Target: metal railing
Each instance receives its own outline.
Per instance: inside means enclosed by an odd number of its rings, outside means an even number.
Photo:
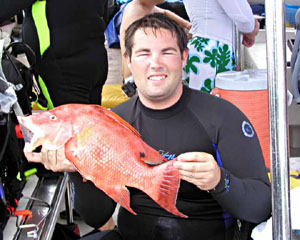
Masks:
[[[287,109],[287,88],[286,65],[286,50],[285,25],[284,0],[265,0],[266,24],[267,68],[267,72],[269,95],[269,108],[270,130],[270,148],[271,170],[272,202],[273,239],[276,240],[278,239],[287,240],[291,239],[291,225],[289,181],[289,147]],[[241,43],[241,36],[236,27],[234,36],[235,40],[235,53],[239,70],[244,70],[244,48]]]
[[[267,54],[268,85],[269,89],[269,108],[270,130],[270,148],[271,170],[272,200],[272,212],[273,234],[273,240],[282,239],[287,240],[291,239],[290,199],[289,194],[289,163],[288,138],[287,115],[287,92],[286,69],[286,47],[284,13],[284,0],[265,0],[266,22]]]

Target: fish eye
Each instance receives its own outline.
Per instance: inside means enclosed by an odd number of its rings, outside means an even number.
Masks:
[[[48,118],[50,118],[50,120],[56,120],[58,118],[54,115],[52,115]]]

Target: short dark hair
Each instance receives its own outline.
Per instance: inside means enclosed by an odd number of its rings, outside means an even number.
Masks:
[[[157,32],[155,31],[161,29],[165,29],[171,32],[177,38],[177,42],[182,56],[183,51],[187,49],[187,41],[188,43],[187,35],[182,27],[180,26],[173,20],[161,13],[154,13],[152,14],[146,15],[146,16],[133,22],[127,29],[125,33],[125,54],[128,54],[129,57],[131,57],[133,44],[133,38],[135,33],[138,29],[142,29],[145,31],[146,28],[152,28],[153,32]]]

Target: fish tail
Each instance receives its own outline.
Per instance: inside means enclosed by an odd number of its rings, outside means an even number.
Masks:
[[[175,215],[186,218],[188,217],[177,210],[176,205],[176,201],[179,188],[180,184],[180,179],[178,170],[173,166],[174,160],[162,164],[154,167],[155,169],[155,173],[156,177],[152,179],[157,179],[154,184],[158,187],[152,187],[148,189],[153,189],[153,192],[148,195],[159,205],[166,210],[170,212]]]

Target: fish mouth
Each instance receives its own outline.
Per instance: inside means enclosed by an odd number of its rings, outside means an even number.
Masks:
[[[25,125],[19,124],[21,129],[22,135],[25,142],[26,143],[32,142],[31,141],[33,137],[34,133],[24,126]]]
[[[25,117],[17,116],[18,119],[22,133],[24,141],[25,141],[25,146],[24,151],[31,152],[35,150],[35,149],[43,144],[42,137],[42,135],[38,129],[36,129],[32,123],[32,122],[29,117]]]
[[[26,135],[26,138],[24,151],[28,152],[32,152],[38,147],[42,146],[48,150],[56,150],[62,147],[72,136],[72,125],[62,122],[58,122],[56,129],[49,134],[49,130],[50,126],[41,124],[37,124],[33,122],[34,117],[28,116],[26,117],[18,116],[18,121],[19,121],[22,133]]]

